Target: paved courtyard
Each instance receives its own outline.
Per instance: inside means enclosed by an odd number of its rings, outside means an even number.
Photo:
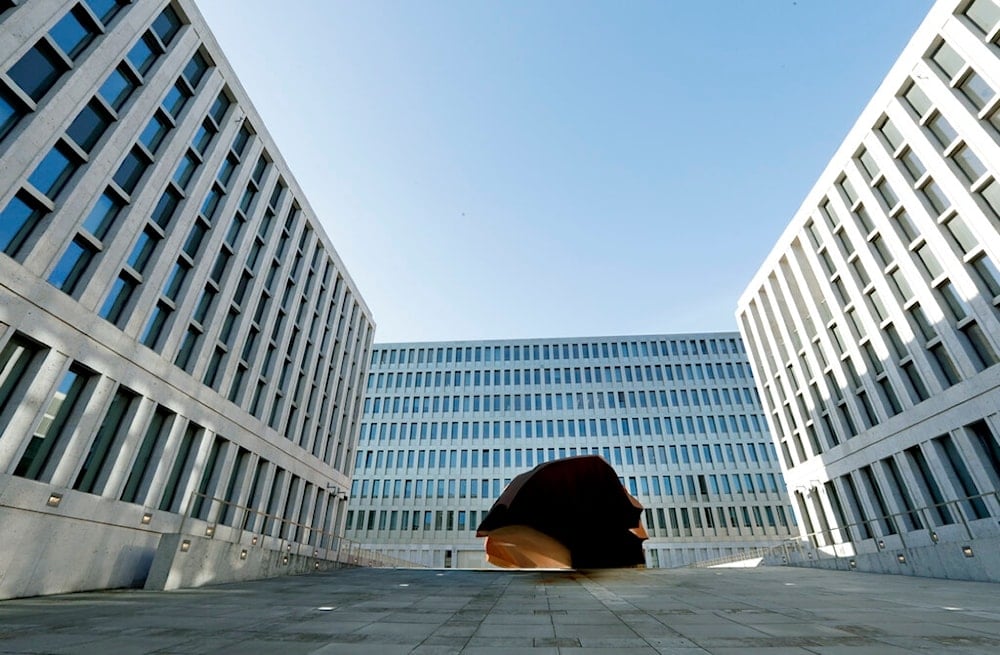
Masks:
[[[357,569],[173,592],[120,591],[87,593],[0,602],[0,653],[220,653],[297,655],[352,653],[386,655],[409,653],[431,655],[583,654],[819,654],[1000,653],[1000,585],[790,568],[629,570],[581,572],[526,572]]]

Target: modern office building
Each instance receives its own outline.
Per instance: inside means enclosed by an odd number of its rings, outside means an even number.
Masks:
[[[504,487],[516,475],[549,460],[583,454],[602,455],[617,471],[624,485],[645,507],[647,565],[667,567],[736,554],[761,545],[778,543],[797,532],[741,340],[736,333],[558,339],[378,344],[373,348],[346,526],[348,537],[396,557],[435,566],[468,567],[485,566],[483,540],[475,537],[476,528]]]
[[[188,0],[74,0],[45,2],[0,2],[0,484],[0,597],[142,584],[164,536],[179,533],[188,514],[208,525],[203,534],[222,539],[227,527],[254,529],[253,546],[320,545],[319,531],[340,532],[373,330],[371,314],[194,4]],[[256,511],[289,521],[257,523]],[[210,497],[231,503],[224,512]]]
[[[922,573],[932,575],[962,575],[944,561],[960,550],[934,547],[959,540],[966,559],[983,555],[971,542],[996,537],[1000,505],[1000,365],[1000,94],[1000,7],[992,0],[945,0],[935,5],[872,99],[739,301],[738,319],[803,532],[826,553],[851,558],[852,565],[879,565],[878,552],[889,552],[898,571],[909,565],[907,553],[923,547]]]

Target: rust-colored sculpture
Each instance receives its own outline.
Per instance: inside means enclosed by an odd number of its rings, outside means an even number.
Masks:
[[[500,496],[477,529],[477,536],[486,537],[487,560],[494,565],[510,568],[603,568],[638,566],[644,563],[642,541],[648,537],[641,523],[642,505],[622,487],[614,469],[601,457],[587,455],[546,462],[514,478]]]

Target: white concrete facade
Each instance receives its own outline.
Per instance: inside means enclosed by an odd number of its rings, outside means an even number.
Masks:
[[[161,535],[179,531],[184,514],[237,528],[237,512],[215,512],[193,494],[203,494],[306,526],[255,526],[278,539],[315,543],[319,531],[340,532],[374,324],[362,298],[197,9],[189,0],[126,2],[84,0],[56,2],[0,2],[0,486],[0,598],[142,584]]]
[[[845,556],[898,550],[899,571],[906,567],[905,549],[948,543],[954,548],[997,536],[1000,480],[1000,153],[1000,6],[993,0],[943,0],[935,5],[897,61],[741,298],[737,315],[803,533],[825,553]]]
[[[487,341],[376,344],[373,348],[347,521],[347,536],[391,556],[428,565],[460,568],[485,566],[482,539],[475,538],[476,527],[511,478],[547,460],[582,454],[601,454],[618,472],[624,485],[645,505],[644,523],[651,537],[646,546],[648,566],[669,567],[728,556],[782,541],[797,532],[741,340],[736,332],[724,333]]]

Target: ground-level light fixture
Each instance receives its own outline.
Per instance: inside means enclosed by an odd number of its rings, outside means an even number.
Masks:
[[[205,534],[208,537],[214,537],[215,527],[210,525],[206,527]]]
[[[183,540],[180,546],[180,551],[183,552],[187,552],[190,550],[191,542],[190,540]]]
[[[904,554],[902,553],[898,553],[897,556],[897,560],[900,564],[904,564],[906,563],[906,559]]]
[[[57,507],[60,505],[62,498],[62,494],[58,493],[50,493],[50,494],[45,504],[50,507]]]
[[[974,557],[974,553],[972,547],[968,545],[962,547],[962,552],[965,557],[969,558]]]
[[[240,560],[246,560],[247,558],[248,552],[246,549],[242,549],[240,555]]]
[[[142,515],[141,522],[141,524],[145,525],[149,525],[151,522],[153,515],[152,513],[147,512]]]

